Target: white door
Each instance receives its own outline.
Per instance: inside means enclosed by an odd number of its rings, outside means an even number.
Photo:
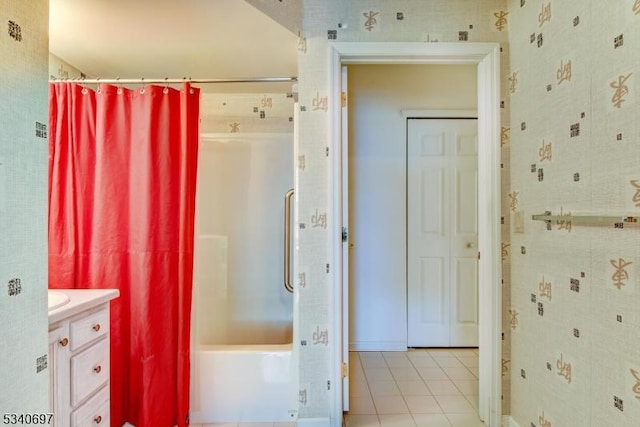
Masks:
[[[407,237],[408,347],[461,347],[478,345],[477,214],[477,119],[407,119]]]

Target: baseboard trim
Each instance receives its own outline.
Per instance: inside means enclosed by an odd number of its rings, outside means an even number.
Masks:
[[[405,341],[400,342],[394,341],[356,341],[349,344],[349,350],[352,351],[407,351],[407,345]]]
[[[326,418],[298,418],[296,425],[298,427],[331,427],[330,420],[327,416]]]
[[[502,426],[505,427],[520,427],[518,423],[509,415],[504,415],[502,418]]]

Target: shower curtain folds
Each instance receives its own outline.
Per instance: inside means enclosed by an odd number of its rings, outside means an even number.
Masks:
[[[199,90],[185,83],[181,90],[147,85],[142,91],[101,84],[97,93],[74,83],[49,84],[49,288],[118,288],[121,296],[111,304],[111,421],[114,426],[129,422],[138,427],[188,426],[190,369],[189,362],[195,192],[199,131]]]

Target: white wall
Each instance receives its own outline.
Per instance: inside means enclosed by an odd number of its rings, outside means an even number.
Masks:
[[[202,139],[200,143],[196,207],[196,226],[194,294],[196,344],[282,344],[291,342],[293,322],[293,296],[283,287],[284,195],[293,185],[293,134],[250,134],[238,133]]]
[[[350,242],[354,245],[350,252],[350,348],[357,350],[402,350],[406,348],[407,336],[406,237],[406,120],[401,113],[401,109],[475,109],[477,102],[476,65],[349,65],[349,170]]]

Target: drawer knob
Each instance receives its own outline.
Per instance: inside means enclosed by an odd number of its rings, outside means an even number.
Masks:
[[[102,420],[102,418],[99,414],[98,416],[94,418],[94,422],[97,424],[100,424]]]
[[[95,324],[92,328],[93,330],[97,332],[99,331],[101,327],[99,323],[97,324]]]
[[[101,371],[101,367],[102,366],[98,365],[93,369],[96,373],[100,373]]]
[[[61,339],[59,342],[59,343],[62,347],[66,347],[67,346],[69,342],[68,338],[64,337],[66,338]]]

